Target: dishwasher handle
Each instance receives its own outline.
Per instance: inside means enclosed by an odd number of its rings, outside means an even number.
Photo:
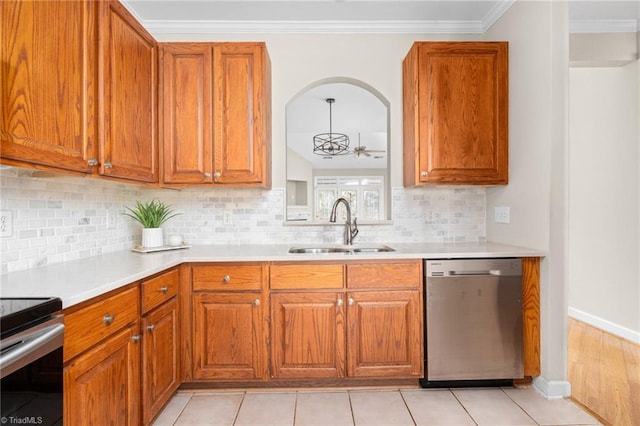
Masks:
[[[479,270],[475,271],[469,270],[467,271],[449,271],[444,275],[453,276],[498,276],[503,275],[501,270]]]

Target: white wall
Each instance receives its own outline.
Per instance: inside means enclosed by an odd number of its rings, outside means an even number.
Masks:
[[[611,322],[607,331],[620,333],[625,327],[635,333],[636,339],[640,342],[640,194],[640,88],[640,64],[636,61],[623,67],[570,68],[570,232],[569,257],[570,277],[569,306],[575,316],[588,315],[594,325],[603,327],[598,321]]]
[[[510,106],[509,110],[510,140],[510,181],[508,186],[487,189],[487,236],[488,240],[538,248],[547,252],[541,267],[541,376],[533,383],[549,396],[564,396],[570,393],[567,375],[566,351],[567,347],[566,212],[567,87],[568,59],[568,7],[566,2],[517,1],[485,35],[485,39],[510,41]],[[511,210],[511,224],[498,224],[493,222],[493,210],[495,206],[509,206]]]

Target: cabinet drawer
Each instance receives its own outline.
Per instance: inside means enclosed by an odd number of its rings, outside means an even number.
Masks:
[[[65,315],[64,321],[65,325],[64,347],[63,351],[65,362],[99,342],[108,336],[129,324],[136,322],[139,316],[139,288],[135,286],[74,312]]]
[[[273,264],[270,269],[270,285],[272,289],[318,289],[325,288],[329,289],[344,288],[344,265],[340,264]]]
[[[237,290],[260,290],[262,287],[262,265],[258,264],[223,264],[194,266],[192,270],[193,291],[219,290],[230,291]]]
[[[179,281],[179,274],[177,269],[174,269],[154,278],[142,282],[142,309],[143,313],[147,312],[166,301],[170,299],[176,295]]]
[[[375,287],[394,288],[419,288],[422,284],[422,264],[421,260],[409,261],[375,263],[347,264],[347,288],[371,288]]]

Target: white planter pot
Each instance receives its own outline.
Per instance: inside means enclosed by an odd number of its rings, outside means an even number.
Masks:
[[[150,248],[163,246],[163,232],[162,228],[143,228],[142,233],[142,246],[145,248]]]

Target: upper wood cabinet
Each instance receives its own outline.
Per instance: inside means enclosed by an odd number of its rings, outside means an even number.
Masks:
[[[7,0],[0,2],[0,80],[1,84],[0,105],[0,155],[3,163],[41,167],[49,166],[70,171],[88,173],[94,172],[89,160],[97,160],[97,35],[96,31],[98,3],[90,1],[20,1]]]
[[[166,43],[161,48],[163,127],[163,182],[170,185],[199,184],[212,184],[236,186],[253,186],[271,188],[271,91],[270,60],[264,43]]]
[[[158,182],[157,109],[157,46],[154,40],[118,1],[6,1],[0,2],[1,28],[0,50],[2,91],[0,101],[1,158],[4,163],[30,167],[104,175],[135,181]]]
[[[99,173],[106,176],[116,177],[145,182],[158,182],[157,92],[158,88],[157,66],[158,68],[157,44],[153,38],[118,1],[100,2],[99,44],[99,87],[103,91],[99,99],[99,131],[100,150]]]
[[[417,42],[412,47],[403,63],[404,187],[422,184],[482,184],[487,185],[508,183],[508,42]]]

